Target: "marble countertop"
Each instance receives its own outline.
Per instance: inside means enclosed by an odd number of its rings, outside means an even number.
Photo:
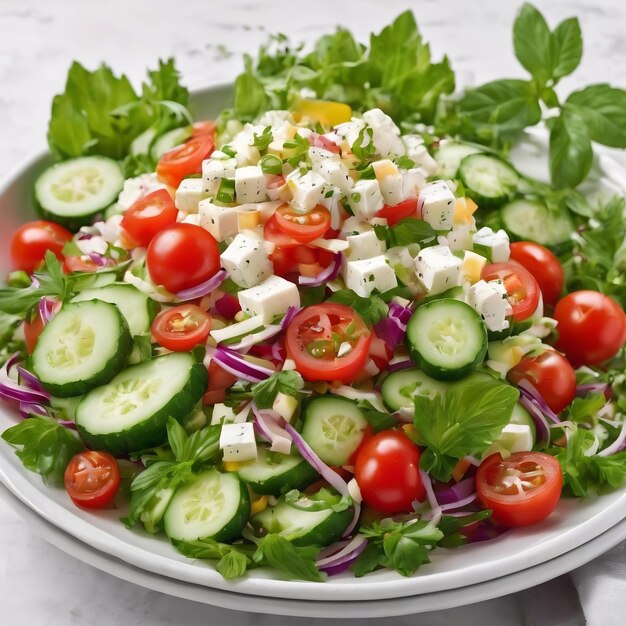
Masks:
[[[74,58],[91,68],[104,60],[137,84],[159,57],[174,56],[189,89],[231,81],[242,68],[241,53],[255,51],[271,32],[286,32],[296,41],[309,42],[338,25],[348,26],[363,40],[371,30],[377,30],[406,8],[413,7],[426,40],[430,41],[435,59],[446,52],[461,79],[472,75],[477,82],[505,76],[522,77],[523,71],[514,58],[511,40],[512,21],[519,4],[516,0],[418,0],[411,2],[396,0],[318,0],[311,2],[272,0],[199,0],[174,3],[164,0],[109,0],[102,2],[79,0],[1,0],[0,5],[0,170],[3,174],[32,153],[45,148],[45,137],[51,97],[62,89],[68,67]],[[110,625],[270,624],[275,625],[322,623],[308,618],[278,618],[226,611],[171,598],[121,581],[77,561],[43,542],[7,507],[0,502],[0,623],[16,626]],[[550,23],[572,15],[580,16],[586,49],[582,64],[573,77],[566,78],[559,87],[561,94],[594,81],[626,86],[626,39],[622,31],[626,20],[626,4],[617,0],[536,0]],[[466,608],[427,614],[418,618],[423,626],[451,624],[534,624],[524,593]],[[384,620],[390,626],[414,623],[415,617]],[[554,588],[546,584],[534,593],[551,594]],[[374,620],[360,620],[363,625]]]

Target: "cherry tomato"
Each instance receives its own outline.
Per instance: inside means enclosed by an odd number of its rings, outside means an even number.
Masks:
[[[264,227],[264,239],[269,242],[273,243],[275,247],[273,252],[269,256],[274,268],[274,273],[280,276],[284,276],[297,270],[297,262],[294,257],[293,252],[295,248],[303,244],[293,237],[284,233],[277,225],[276,215],[273,215],[266,223]]]
[[[209,405],[213,405],[224,401],[227,389],[231,387],[238,379],[232,374],[221,368],[217,362],[211,361],[208,367],[208,386],[203,398],[203,403]]]
[[[154,236],[168,226],[176,222],[178,211],[170,194],[166,189],[158,189],[137,201],[125,212],[121,225],[137,245],[147,247]]]
[[[14,268],[31,273],[35,271],[43,261],[48,250],[52,251],[59,260],[63,259],[62,251],[65,244],[72,239],[72,233],[56,223],[43,220],[39,220],[25,223],[13,233],[10,246],[10,254]]]
[[[87,508],[102,508],[108,506],[113,500],[120,485],[120,477],[118,465],[116,459],[108,453],[90,450],[86,450],[75,455],[70,461],[65,471],[64,482],[67,493],[76,505]]]
[[[515,242],[510,245],[510,259],[518,263],[531,273],[539,285],[545,304],[555,305],[563,288],[564,278],[563,269],[558,259],[550,250],[539,244],[532,242]]]
[[[537,308],[539,302],[540,290],[539,285],[531,273],[523,267],[510,263],[495,263],[486,265],[481,274],[481,278],[486,281],[497,280],[502,280],[508,296],[508,300],[511,305],[514,319],[519,322],[530,318]]]
[[[194,123],[192,127],[192,132],[191,139],[205,136],[210,136],[212,139],[215,135],[216,129],[216,122],[209,120],[199,121]]]
[[[602,293],[590,290],[572,292],[559,301],[552,316],[559,322],[557,328],[559,336],[556,347],[564,352],[575,367],[599,364],[611,358],[619,351],[626,341],[626,315],[620,306],[611,298]]]
[[[419,450],[403,432],[388,430],[372,436],[360,449],[355,462],[355,476],[365,503],[376,510],[390,515],[413,511],[412,504],[415,500],[423,501],[426,495],[419,471]]]
[[[417,218],[419,217],[417,213],[418,203],[417,198],[408,198],[395,205],[386,205],[376,213],[376,217],[387,219],[389,225],[391,226],[404,219],[413,217]]]
[[[214,149],[214,145],[213,138],[209,135],[203,135],[190,139],[185,143],[167,152],[160,158],[156,169],[158,177],[169,186],[176,188],[180,185],[181,181],[187,176],[201,172],[202,162],[210,156]]]
[[[210,315],[194,304],[184,304],[163,310],[157,315],[152,324],[151,329],[152,334],[158,343],[169,350],[186,352],[192,350],[196,345],[206,342],[211,329],[212,321]]]
[[[284,233],[296,239],[301,243],[307,243],[323,236],[330,226],[331,218],[329,210],[320,205],[305,213],[302,213],[296,210],[288,204],[282,204],[276,211],[274,215],[278,228]]]
[[[536,356],[526,356],[513,368],[508,373],[509,380],[517,385],[522,379],[533,385],[545,400],[549,407],[556,413],[563,411],[574,399],[576,386],[576,380],[574,371],[568,360],[555,350],[547,350]]]
[[[299,372],[306,380],[313,381],[317,380],[350,382],[353,378],[366,363],[372,338],[372,334],[358,314],[347,306],[336,303],[328,302],[303,308],[291,321],[286,332],[286,348],[288,357],[294,361]]]
[[[207,280],[220,269],[220,256],[217,242],[209,232],[199,226],[183,223],[176,223],[157,233],[148,246],[146,261],[149,274],[155,283],[163,286],[172,293],[193,287]]]
[[[99,267],[96,263],[88,258],[84,258],[80,256],[69,256],[64,258],[63,267],[65,273],[83,272],[84,273],[98,271]]]
[[[504,461],[499,453],[494,454],[485,459],[478,468],[476,476],[476,487],[479,500],[485,507],[493,510],[493,519],[502,524],[515,527],[533,524],[543,520],[553,512],[560,498],[562,490],[562,475],[559,461],[551,455],[540,452],[515,452]]]
[[[31,354],[34,350],[37,340],[45,325],[45,323],[38,312],[32,320],[25,319],[23,326],[26,348],[28,353]]]

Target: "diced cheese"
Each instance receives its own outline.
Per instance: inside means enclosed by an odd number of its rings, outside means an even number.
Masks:
[[[214,183],[221,181],[221,179],[226,178],[231,179],[235,177],[235,172],[237,164],[237,160],[234,158],[219,159],[212,156],[212,158],[204,160],[202,164],[202,178],[205,189],[209,188]]]
[[[380,292],[384,292],[397,287],[397,280],[396,275],[392,268],[388,265],[384,256],[380,255],[372,258],[356,261],[349,261],[345,266],[344,276],[347,287],[362,297],[368,297],[375,289]]]
[[[337,229],[341,226],[341,222],[343,209],[340,206],[340,202],[342,195],[340,189],[331,185],[325,188],[323,196],[320,201],[319,204],[328,209],[331,215],[331,229]]]
[[[392,206],[399,204],[409,194],[405,194],[403,190],[403,175],[400,173],[388,176],[379,181],[381,194],[382,194],[385,204]]]
[[[356,235],[350,235],[346,238],[349,244],[349,248],[345,253],[345,258],[349,261],[355,261],[367,259],[384,254],[384,244],[378,238],[373,229]]]
[[[338,155],[322,148],[314,147],[309,148],[309,155],[312,165],[312,170],[323,178],[330,184],[338,188],[345,194],[349,193],[352,186],[352,180],[347,169]]]
[[[268,126],[273,127],[277,127],[286,121],[291,123],[293,119],[291,112],[286,110],[269,110],[264,113],[259,120],[259,125],[266,127]]]
[[[199,203],[204,199],[208,198],[209,194],[204,188],[202,179],[198,178],[188,178],[181,181],[175,195],[175,205],[177,209],[189,213],[197,213]]]
[[[244,312],[250,315],[261,315],[264,323],[271,323],[275,317],[284,315],[290,307],[300,307],[300,298],[297,286],[281,277],[273,275],[254,287],[240,291],[238,295],[239,302]]]
[[[376,149],[376,153],[384,157],[392,157],[404,155],[406,151],[405,147],[400,137],[400,130],[389,116],[380,109],[376,108],[363,113],[363,119],[373,131],[373,142]]]
[[[221,431],[219,443],[219,447],[223,452],[223,460],[239,462],[253,460],[257,459],[257,448],[254,427],[253,423],[249,422],[234,424],[224,424]]]
[[[468,222],[464,224],[455,224],[446,236],[447,245],[451,248],[452,251],[471,250],[473,247],[473,243],[471,226]]]
[[[444,181],[437,181],[423,187],[419,194],[419,201],[422,206],[422,219],[429,224],[436,230],[450,230],[454,224],[455,201],[455,196]]]
[[[346,240],[336,239],[324,239],[320,238],[312,241],[307,245],[321,248],[329,251],[335,253],[342,252],[348,249],[349,244]]]
[[[373,161],[371,165],[377,180],[380,182],[387,177],[391,176],[395,176],[399,173],[399,169],[395,163],[389,159],[381,159],[383,160]]]
[[[402,182],[403,197],[413,196],[417,197],[420,191],[426,184],[427,174],[423,168],[410,168],[412,169],[405,170],[401,172],[403,181]]]
[[[238,230],[240,231],[256,229],[262,222],[261,213],[256,204],[245,204],[237,207],[238,225]]]
[[[299,405],[298,399],[278,391],[272,407],[272,409],[288,422],[291,421],[292,418]]]
[[[425,145],[422,137],[418,135],[411,135],[409,134],[402,137],[406,149],[406,153],[409,158],[415,162],[417,166],[424,168],[427,176],[431,176],[437,173],[438,165],[436,161],[429,153]]]
[[[461,260],[452,254],[450,247],[439,245],[425,248],[421,250],[415,260],[415,266],[418,278],[428,292],[432,294],[437,294],[445,291],[450,288],[458,285],[460,277]]]
[[[377,180],[363,179],[355,183],[347,199],[349,205],[355,216],[365,220],[372,218],[384,205],[384,201],[379,184]]]
[[[223,241],[228,237],[235,235],[238,231],[238,213],[235,207],[218,206],[208,199],[199,202],[200,226],[210,232],[217,241]]]
[[[341,229],[341,235],[345,237],[351,235],[355,235],[361,233],[367,232],[373,230],[372,225],[359,216],[352,216],[346,219]]]
[[[224,423],[241,423],[246,422],[251,409],[248,403],[239,413],[235,413],[234,409],[222,403],[216,403],[213,407],[211,422],[211,425],[223,424]]]
[[[516,424],[510,423],[505,426],[499,436],[483,454],[482,459],[486,458],[492,454],[497,453],[501,453],[504,459],[513,453],[520,452],[531,451],[534,444],[533,434],[531,428],[528,424]]]
[[[167,189],[166,185],[159,180],[156,174],[152,173],[150,174],[143,174],[137,177],[126,179],[123,186],[122,190],[119,195],[117,202],[121,211],[125,211],[136,202],[151,193],[159,189]]]
[[[274,273],[266,249],[260,239],[239,233],[231,243],[221,255],[222,266],[227,270],[231,279],[239,286],[249,288],[258,284]]]
[[[292,193],[292,205],[298,209],[309,211],[319,204],[323,196],[327,184],[326,180],[314,171],[309,171],[303,175],[299,170],[296,170],[287,176],[287,183],[288,187]]]
[[[454,222],[455,224],[460,223],[469,223],[474,222],[473,215],[477,208],[477,204],[470,198],[465,197],[461,198],[457,198],[455,203]]]
[[[480,315],[488,329],[495,332],[504,330],[509,327],[509,323],[506,317],[510,312],[510,306],[507,299],[506,289],[501,281],[492,281],[488,282],[481,280],[470,287],[467,297],[467,303],[475,309]]]
[[[366,126],[365,120],[353,117],[351,121],[340,124],[335,127],[335,133],[339,140],[339,144],[343,151],[351,151],[354,144],[363,130]]]
[[[197,213],[184,214],[183,212],[179,213],[179,218],[182,214],[183,218],[179,221],[182,223],[192,224],[193,225],[200,226],[200,215]]]
[[[473,240],[476,251],[484,255],[493,263],[508,262],[510,255],[510,246],[508,234],[502,228],[495,233],[490,227],[483,227],[478,232],[473,235]]]
[[[469,250],[465,252],[461,267],[461,276],[471,284],[477,283],[480,279],[482,271],[487,263],[487,259],[481,255]]]
[[[261,202],[267,199],[267,180],[260,166],[247,166],[236,169],[235,174],[235,193],[237,201],[239,204]]]

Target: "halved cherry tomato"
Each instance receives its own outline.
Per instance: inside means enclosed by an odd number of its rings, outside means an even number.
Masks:
[[[237,377],[223,369],[219,365],[216,361],[211,361],[208,367],[208,385],[207,390],[203,397],[203,403],[209,405],[213,405],[217,403],[223,402],[226,396],[226,390],[232,386],[237,381]]]
[[[493,510],[493,520],[509,526],[517,527],[533,524],[543,520],[553,512],[560,498],[562,489],[562,475],[559,461],[553,456],[540,452],[516,452],[504,460],[499,453],[491,455],[482,462],[478,469],[476,477],[476,487],[479,499],[485,507]]]
[[[216,122],[209,120],[199,121],[194,123],[192,127],[192,133],[191,138],[195,138],[205,136],[209,136],[213,138],[215,136],[216,128]]]
[[[277,224],[275,214],[266,222],[264,229],[264,239],[269,242],[273,243],[275,247],[273,252],[269,256],[274,268],[274,273],[280,276],[284,276],[297,270],[297,262],[294,257],[293,253],[295,248],[303,244],[293,237],[282,232]]]
[[[558,302],[553,315],[558,322],[558,331],[559,337],[555,347],[564,352],[574,366],[593,365],[601,363],[611,358],[619,351],[626,341],[626,315],[622,309],[614,300],[602,293],[590,290],[572,292]]]
[[[98,271],[99,267],[96,263],[88,258],[84,258],[81,256],[67,256],[63,262],[63,268],[65,273],[83,272],[84,273]]]
[[[26,347],[28,353],[31,354],[34,350],[37,340],[45,325],[45,323],[37,310],[35,317],[30,320],[28,318],[24,320],[23,329]]]
[[[147,247],[154,236],[168,226],[176,222],[178,211],[170,194],[166,189],[158,189],[137,201],[125,212],[121,225],[137,245]]]
[[[360,449],[355,462],[355,476],[364,501],[369,506],[388,515],[413,511],[412,504],[415,500],[423,501],[426,495],[419,471],[419,450],[411,440],[401,431],[387,430],[372,436]]]
[[[417,212],[418,203],[417,198],[408,198],[395,205],[386,205],[376,213],[376,217],[385,218],[390,226],[395,224],[404,219],[413,217],[417,219],[419,216]]]
[[[25,224],[16,230],[11,238],[10,253],[14,268],[31,273],[35,271],[42,263],[48,250],[52,251],[59,260],[63,259],[62,251],[65,244],[72,239],[72,232],[53,222],[42,220],[37,220]]]
[[[184,304],[163,310],[156,317],[152,323],[151,330],[153,336],[160,345],[172,351],[189,351],[197,345],[206,342],[213,323],[210,315],[194,304]]]
[[[65,471],[64,482],[67,493],[76,505],[87,508],[102,508],[108,506],[113,500],[120,485],[120,477],[118,465],[116,459],[108,453],[90,450],[86,450],[75,455],[70,461]]]
[[[493,263],[485,266],[481,274],[481,278],[486,281],[501,280],[504,284],[513,313],[513,318],[517,321],[523,321],[531,317],[539,305],[540,288],[532,274],[522,266],[511,263]]]
[[[562,290],[564,281],[563,269],[557,257],[548,249],[534,242],[515,242],[510,245],[511,260],[518,263],[531,273],[538,283],[545,303],[551,305],[556,304]]]
[[[556,413],[563,411],[574,400],[576,385],[576,379],[574,370],[568,360],[555,350],[547,350],[536,356],[526,356],[514,367],[508,373],[508,379],[516,385],[523,379],[533,385],[545,400],[549,407]]]
[[[202,227],[185,223],[176,223],[157,233],[149,244],[146,257],[147,269],[153,281],[173,293],[193,287],[209,279],[220,269],[220,255],[218,245],[214,237]]]
[[[296,363],[296,368],[305,379],[311,381],[333,381],[338,380],[346,383],[350,382],[367,361],[369,349],[372,339],[372,333],[357,313],[347,306],[336,303],[328,302],[304,308],[291,321],[286,332],[286,348],[288,356]]]
[[[213,138],[209,135],[203,135],[190,139],[185,143],[167,152],[160,158],[156,169],[158,177],[169,186],[176,188],[180,185],[181,181],[187,176],[201,172],[202,162],[210,156],[214,149],[214,145]]]
[[[307,243],[323,236],[330,226],[331,218],[330,211],[321,205],[318,205],[311,210],[305,213],[301,213],[288,204],[282,204],[276,211],[274,215],[276,222],[276,226],[284,233],[296,239],[301,243]]]

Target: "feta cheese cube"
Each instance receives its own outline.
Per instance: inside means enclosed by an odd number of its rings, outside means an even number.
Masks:
[[[199,206],[200,226],[209,231],[218,242],[224,241],[228,237],[235,235],[238,231],[238,210],[234,207],[219,206],[213,203],[210,199],[200,201]]]
[[[413,196],[417,197],[420,191],[426,184],[426,179],[427,175],[422,168],[410,168],[412,169],[405,170],[401,172],[403,180],[402,184],[403,196],[406,197]]]
[[[312,165],[312,170],[318,174],[330,184],[338,188],[345,194],[349,193],[352,186],[352,180],[346,167],[341,161],[339,156],[325,149],[316,147],[309,148],[309,155]]]
[[[448,289],[459,284],[461,264],[461,260],[452,254],[452,252],[448,246],[437,245],[437,246],[428,247],[421,250],[415,260],[415,266],[418,278],[429,293],[434,294],[442,293]]]
[[[379,181],[380,190],[386,205],[393,206],[398,204],[409,194],[404,194],[403,189],[403,175],[400,173],[388,176]]]
[[[436,174],[438,169],[438,165],[436,161],[429,153],[425,145],[421,136],[417,135],[405,135],[402,137],[406,150],[407,156],[416,163],[416,165],[424,169],[427,176],[431,176]]]
[[[481,280],[470,287],[467,296],[467,303],[475,309],[480,315],[488,329],[495,332],[504,330],[509,327],[509,323],[506,317],[510,312],[510,306],[508,302],[506,289],[501,281],[492,281],[488,282]]]
[[[384,205],[384,201],[379,184],[377,180],[363,179],[355,183],[348,197],[348,203],[355,216],[365,220],[372,218]]]
[[[377,180],[380,182],[385,178],[390,176],[394,176],[398,174],[399,170],[396,164],[389,159],[381,159],[383,160],[373,161],[371,165]]]
[[[240,291],[238,295],[239,302],[244,312],[250,315],[262,315],[264,323],[270,323],[278,316],[284,315],[290,307],[300,307],[300,298],[297,286],[281,277],[273,275],[254,287]]]
[[[345,122],[336,126],[335,129],[335,134],[339,140],[339,144],[343,151],[351,151],[354,144],[363,130],[366,126],[366,122],[364,120],[357,118],[352,118],[351,122]]]
[[[236,169],[235,174],[235,193],[237,201],[239,204],[261,202],[267,199],[267,180],[260,166],[247,166]]]
[[[230,423],[241,423],[246,422],[251,409],[250,405],[248,403],[239,413],[235,413],[234,409],[222,403],[216,403],[213,407],[211,422],[211,425]]]
[[[205,189],[209,188],[215,183],[220,181],[224,178],[228,178],[231,179],[235,177],[235,173],[237,162],[235,158],[218,159],[213,156],[212,158],[204,160],[202,164],[202,179]]]
[[[253,422],[224,424],[221,431],[219,443],[219,447],[223,452],[223,461],[235,461],[239,462],[252,460],[256,460],[257,456],[257,448]]]
[[[419,194],[419,201],[422,206],[422,219],[429,224],[436,230],[450,230],[453,226],[454,222],[455,202],[455,196],[444,181],[437,181],[423,187]]]
[[[323,196],[327,184],[326,180],[314,171],[309,171],[303,175],[299,170],[296,170],[287,176],[287,184],[292,193],[292,203],[294,207],[306,211],[313,209],[319,203]]]
[[[510,255],[510,247],[508,234],[502,228],[495,233],[490,227],[483,227],[473,235],[473,239],[475,250],[485,256],[493,263],[508,262]]]
[[[299,405],[298,399],[278,391],[272,407],[272,409],[288,422],[291,421],[292,418]]]
[[[481,274],[487,262],[486,258],[472,251],[465,251],[461,267],[461,276],[471,284],[477,283],[480,279]]]
[[[255,286],[273,274],[272,266],[263,243],[260,239],[248,236],[240,233],[235,238],[221,255],[222,266],[228,271],[230,277],[237,285],[247,288]]]
[[[354,235],[350,235],[346,237],[349,244],[349,248],[344,255],[348,261],[355,261],[367,259],[384,254],[384,244],[377,237],[374,230],[369,230],[363,233]]]
[[[373,131],[373,142],[375,146],[377,154],[386,157],[390,156],[392,157],[404,155],[406,150],[401,138],[399,129],[390,117],[379,108],[376,108],[363,113],[363,119]]]
[[[373,228],[371,224],[363,219],[359,216],[352,216],[346,219],[341,229],[341,234],[344,238],[350,235],[355,235],[361,233],[367,232],[373,230]]]
[[[534,441],[531,427],[527,424],[516,424],[510,423],[503,428],[499,437],[483,454],[481,458],[484,459],[492,454],[500,452],[504,459],[511,454],[517,452],[531,451],[534,445]]]
[[[188,213],[197,213],[199,204],[203,200],[209,197],[209,193],[204,188],[202,179],[198,178],[188,178],[181,181],[175,195],[175,205],[178,210]]]
[[[368,259],[347,262],[344,272],[344,276],[347,287],[362,297],[368,297],[375,289],[380,292],[384,292],[397,287],[397,280],[396,275],[392,268],[388,265],[384,256],[381,255]]]
[[[445,238],[447,240],[447,244],[452,251],[471,250],[473,246],[472,229],[470,223],[464,224],[455,224]]]

